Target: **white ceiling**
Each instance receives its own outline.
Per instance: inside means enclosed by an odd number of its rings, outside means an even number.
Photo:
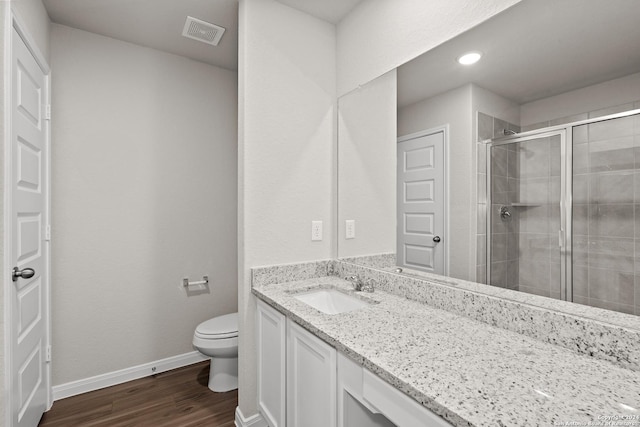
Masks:
[[[471,82],[520,104],[576,89],[640,71],[640,0],[556,0],[552,1],[524,0],[518,4],[477,27],[400,67],[398,71],[398,106],[402,107],[461,86]],[[457,65],[456,57],[469,50],[480,50],[485,54],[479,63],[469,67]]]
[[[47,0],[42,0],[53,22],[124,41],[172,53],[231,70],[237,70],[238,56],[238,0]],[[362,0],[280,0],[280,2],[332,23],[337,23]],[[191,16],[224,27],[226,30],[218,46],[212,46],[180,36],[187,16]]]
[[[42,0],[53,22],[128,42],[187,57],[202,62],[232,70],[237,70],[238,8],[238,0],[97,0]],[[226,30],[218,46],[212,46],[181,36],[185,21],[187,15],[224,27]]]
[[[278,0],[279,2],[302,11],[308,14],[328,22],[335,24],[339,23],[356,5],[364,0]]]

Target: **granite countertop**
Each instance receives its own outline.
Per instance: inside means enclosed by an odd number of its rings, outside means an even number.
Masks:
[[[373,293],[358,292],[356,296],[374,303],[366,307],[351,312],[332,315],[325,314],[293,298],[295,294],[319,287],[339,289],[353,294],[350,283],[336,277],[324,277],[291,282],[253,287],[255,295],[331,345],[456,426],[504,426],[611,425],[640,426],[640,373],[554,345],[378,290]]]

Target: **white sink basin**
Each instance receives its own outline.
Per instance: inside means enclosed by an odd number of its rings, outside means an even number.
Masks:
[[[336,314],[348,312],[370,305],[369,303],[358,298],[346,294],[334,289],[320,289],[305,293],[296,295],[295,298],[326,314]]]

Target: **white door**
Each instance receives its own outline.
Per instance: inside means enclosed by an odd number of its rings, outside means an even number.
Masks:
[[[444,130],[432,133],[423,133],[418,136],[410,136],[399,139],[397,146],[398,167],[397,172],[397,210],[397,265],[438,274],[444,274],[446,236],[445,235],[444,148]]]
[[[11,163],[9,167],[11,175],[11,229],[6,237],[11,242],[9,258],[13,269],[23,276],[18,278],[13,272],[10,288],[10,333],[11,407],[12,425],[19,427],[32,427],[37,425],[47,406],[48,394],[47,350],[48,344],[48,280],[47,263],[48,249],[45,239],[47,223],[47,165],[48,123],[44,114],[48,99],[48,80],[19,34],[13,28],[12,41],[12,58]]]

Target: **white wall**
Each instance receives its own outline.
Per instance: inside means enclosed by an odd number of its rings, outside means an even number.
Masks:
[[[338,95],[342,95],[357,87],[362,85],[477,25],[499,12],[519,2],[520,0],[434,0],[430,1],[418,0],[365,0],[337,25],[337,39]]]
[[[41,0],[0,0],[0,33],[2,37],[0,43],[0,69],[5,77],[10,65],[5,63],[5,52],[10,40],[11,24],[11,10],[14,10],[27,30],[45,59],[49,60],[49,31],[50,21]],[[3,313],[0,317],[0,426],[4,422],[6,414],[5,409],[5,374],[9,368],[5,363],[5,344],[4,339],[5,315],[5,286],[12,286],[11,282],[6,283],[2,281],[3,288],[0,292],[0,305]],[[0,170],[0,204],[3,204],[4,196],[4,146],[9,140],[5,132],[8,128],[5,122],[7,118],[5,114],[5,103],[10,101],[6,95],[7,89],[5,85],[9,83],[4,77],[0,82],[0,127]],[[0,245],[0,269],[3,273],[3,277],[9,277],[9,266],[4,266],[4,245]],[[4,211],[0,208],[0,235],[4,236]]]
[[[240,0],[239,27],[239,143],[239,287],[240,339],[239,346],[240,380],[239,404],[242,414],[249,416],[257,412],[254,321],[255,301],[250,292],[250,266],[331,258],[336,255],[335,238],[328,230],[335,230],[335,123],[336,77],[341,79],[339,94],[344,94],[492,16],[519,0],[490,0],[479,4],[471,0],[424,2],[417,0],[388,1],[382,0],[366,0],[340,23],[336,36],[336,27],[271,0]],[[324,220],[325,241],[310,243],[310,221]]]
[[[476,85],[472,85],[473,109],[473,116],[475,121],[477,111],[500,119],[516,125],[520,125],[520,106],[515,102],[498,95],[488,90]],[[476,141],[476,136],[474,133],[474,141]],[[474,125],[474,130],[477,128]]]
[[[239,367],[239,407],[246,417],[256,413],[256,369],[254,323],[255,300],[250,291],[250,267],[332,258],[335,254],[335,156],[336,123],[335,64],[335,26],[315,18],[272,0],[241,0],[239,14],[239,145],[239,192],[239,310],[240,314]],[[317,243],[310,240],[311,220],[322,220],[324,224],[324,240]]]
[[[338,227],[338,257],[344,257],[396,252],[396,147],[397,83],[395,69],[339,99],[338,132],[340,141],[338,155],[340,166],[338,177],[338,204],[339,208]],[[355,220],[356,235],[355,239],[345,239],[345,220]]]
[[[237,119],[237,82],[235,73],[188,59],[54,24],[52,28],[53,110],[52,150],[53,248],[53,385],[61,384],[192,351],[191,338],[196,325],[211,317],[237,311],[236,229]],[[210,293],[187,295],[181,284],[182,277],[198,280],[207,273],[211,279]]]
[[[521,105],[521,125],[526,126],[538,123],[594,111],[609,107],[632,103],[640,98],[640,72],[620,78],[568,92],[555,96]],[[633,108],[632,104],[629,109]]]
[[[475,221],[475,212],[471,203],[475,188],[475,176],[473,166],[475,144],[472,138],[472,114],[471,110],[472,88],[470,84],[400,109],[398,113],[398,137],[449,124],[448,171],[449,195],[449,212],[450,230],[448,238],[450,258],[450,276],[466,280],[475,277],[475,258],[469,247],[475,247],[475,231],[471,231],[471,223]]]

